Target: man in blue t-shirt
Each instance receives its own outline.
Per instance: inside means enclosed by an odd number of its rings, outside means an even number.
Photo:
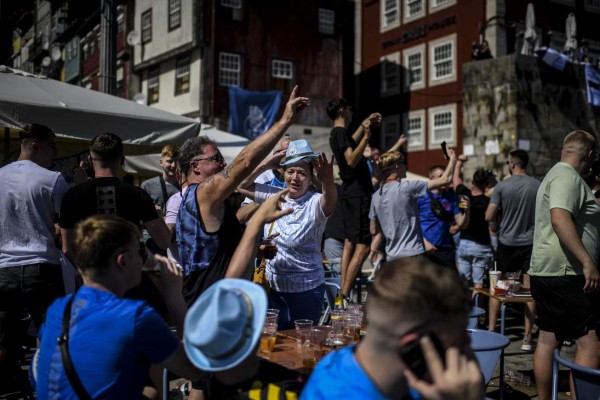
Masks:
[[[83,277],[84,284],[77,293],[57,300],[48,309],[46,320],[39,334],[40,346],[32,362],[31,371],[38,399],[60,398],[128,399],[140,398],[148,377],[150,364],[158,364],[187,379],[197,379],[204,375],[190,363],[181,345],[162,318],[145,301],[122,298],[126,291],[141,282],[141,272],[147,257],[138,226],[114,215],[96,215],[78,224],[69,240],[70,253]],[[186,309],[181,292],[181,271],[165,257],[155,256],[160,263],[160,278],[153,279],[168,306],[180,334]],[[75,378],[67,373],[70,363],[81,384],[81,389]],[[67,338],[64,345],[57,341],[58,337]],[[63,346],[71,353],[65,357]],[[66,318],[66,329],[62,326]]]
[[[471,297],[461,283],[457,275],[448,269],[435,264],[422,256],[393,260],[381,268],[369,290],[367,302],[369,325],[366,337],[356,346],[346,347],[330,354],[318,363],[302,393],[301,400],[338,399],[413,399],[417,398],[457,400],[478,400],[484,398],[484,386],[481,372],[470,347],[466,328],[468,304]],[[447,368],[443,365],[440,355],[445,356]],[[419,357],[419,348],[423,353]]]
[[[455,244],[452,236],[450,232],[450,226],[455,223],[461,228],[465,220],[458,206],[458,199],[454,191],[448,185],[443,187],[429,191],[422,197],[418,199],[419,210],[421,226],[425,242],[425,247],[429,258],[433,261],[441,265],[456,269],[455,252]],[[430,180],[436,180],[444,174],[445,167],[437,164],[429,169],[429,176]]]

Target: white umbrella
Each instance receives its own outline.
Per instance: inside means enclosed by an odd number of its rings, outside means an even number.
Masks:
[[[526,30],[525,30],[523,46],[520,54],[528,55],[532,55],[534,51],[536,51],[538,47],[537,42],[537,34],[535,28],[535,16],[534,5],[530,2],[527,7],[526,18]]]
[[[577,48],[576,31],[577,31],[575,15],[570,12],[566,20],[566,40],[564,48],[564,52],[574,52]]]

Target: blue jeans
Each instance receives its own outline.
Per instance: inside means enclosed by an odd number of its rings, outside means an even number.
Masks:
[[[315,326],[317,325],[323,310],[324,300],[325,284],[321,284],[314,289],[302,292],[290,293],[279,292],[273,289],[270,290],[269,301],[269,308],[274,308],[280,310],[278,321],[278,330],[290,329],[294,329],[294,321],[298,319],[308,319],[313,320]]]
[[[461,239],[457,253],[458,268],[460,277],[470,280],[471,278],[475,284],[482,284],[485,271],[490,268],[493,262],[493,254],[491,245],[483,245],[473,241],[464,239]]]

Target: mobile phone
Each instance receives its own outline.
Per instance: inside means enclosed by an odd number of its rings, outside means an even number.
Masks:
[[[444,157],[447,161],[450,158],[447,151],[447,145],[446,141],[443,141],[441,144],[441,148],[443,152]]]
[[[421,337],[428,336],[433,344],[444,365],[445,365],[445,351],[438,337],[432,333],[426,333],[418,337],[413,341],[410,342],[398,349],[398,355],[418,379],[431,382],[428,368],[420,343]]]

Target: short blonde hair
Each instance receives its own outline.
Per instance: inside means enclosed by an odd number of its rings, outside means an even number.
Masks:
[[[179,147],[172,145],[167,145],[162,148],[161,153],[161,157],[178,158],[179,154]]]
[[[563,148],[570,146],[576,146],[581,148],[581,150],[588,149],[595,149],[596,145],[596,140],[595,136],[585,131],[581,130],[576,130],[569,133],[565,138],[563,142]]]
[[[387,152],[380,156],[377,163],[379,168],[385,176],[389,175],[392,171],[392,167],[398,164],[405,162],[405,158],[403,154],[399,151],[394,150]]]

